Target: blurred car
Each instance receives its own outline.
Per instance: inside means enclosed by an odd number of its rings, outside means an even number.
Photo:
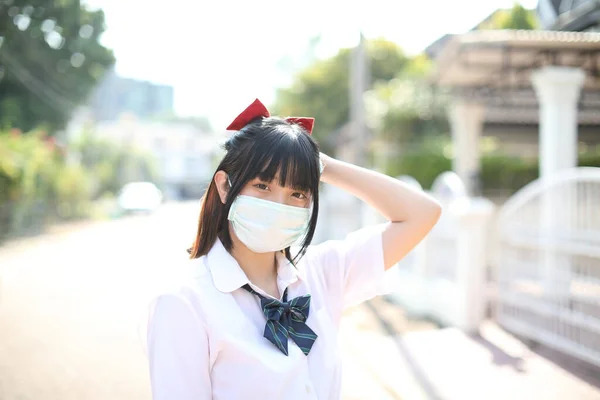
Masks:
[[[124,185],[120,191],[117,200],[119,208],[124,212],[143,212],[150,213],[156,210],[161,204],[163,200],[163,194],[152,182],[131,182]]]

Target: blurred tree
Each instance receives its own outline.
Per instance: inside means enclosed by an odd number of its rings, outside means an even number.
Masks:
[[[516,2],[510,10],[499,10],[494,13],[488,18],[479,24],[476,29],[481,30],[497,30],[508,29],[533,30],[538,28],[538,22],[535,10],[530,10],[517,3]]]
[[[324,151],[331,152],[331,144],[325,140],[328,135],[345,124],[349,118],[349,74],[351,49],[342,49],[332,58],[317,61],[299,73],[295,78],[291,86],[278,91],[275,103],[271,108],[274,114],[288,116],[310,116],[316,119],[314,134]],[[395,43],[382,39],[368,41],[368,52],[373,84],[391,80],[406,64],[408,59],[403,52]]]
[[[365,96],[365,103],[367,115],[367,123],[373,134],[373,141],[371,145],[371,154],[376,167],[389,173],[396,173],[388,169],[391,160],[397,158],[398,152],[405,154],[410,148],[419,147],[429,138],[435,141],[441,136],[448,133],[449,129],[445,108],[446,100],[444,93],[436,91],[425,79],[433,65],[425,55],[418,55],[408,61],[406,65],[393,80],[376,84]]]
[[[81,5],[79,0],[12,0],[0,5],[0,79],[0,123],[4,128],[16,127],[26,132],[40,125],[45,126],[51,134],[64,126],[72,111],[85,100],[104,73],[115,61],[112,51],[97,42],[104,31],[104,13],[100,10],[92,11]]]
[[[449,132],[445,108],[445,99],[442,94],[434,91],[433,87],[423,80],[401,74],[397,78],[387,83],[378,84],[365,95],[369,128],[373,130],[377,139],[400,144],[421,140],[425,136],[437,135]]]

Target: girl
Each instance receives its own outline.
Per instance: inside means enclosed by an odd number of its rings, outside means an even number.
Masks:
[[[227,129],[236,131],[225,145],[226,152],[202,200],[197,236],[191,250],[191,278],[176,291],[160,296],[154,303],[148,329],[148,351],[152,391],[154,400],[235,400],[340,399],[341,366],[337,343],[337,331],[343,310],[384,293],[384,271],[396,264],[428,234],[440,216],[440,206],[429,197],[388,176],[334,159],[319,153],[318,146],[311,136],[313,120],[308,118],[274,118],[257,99]],[[318,216],[320,181],[337,186],[367,202],[389,220],[387,224],[359,230],[341,241],[330,241],[310,247]],[[300,249],[290,249],[297,242]]]

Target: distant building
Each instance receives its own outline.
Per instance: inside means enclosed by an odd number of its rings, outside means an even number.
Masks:
[[[112,70],[107,73],[94,92],[89,105],[95,121],[117,121],[123,113],[129,113],[141,119],[147,119],[155,116],[168,115],[173,112],[173,104],[174,92],[172,86],[154,84],[150,82],[120,77]]]
[[[194,124],[185,122],[169,122],[147,121],[140,120],[130,115],[124,115],[120,120],[98,122],[93,130],[99,136],[140,150],[153,155],[155,159],[161,182],[162,188],[169,199],[199,198],[202,194],[211,178],[214,171],[214,161],[219,154],[219,143],[215,135],[199,130]]]

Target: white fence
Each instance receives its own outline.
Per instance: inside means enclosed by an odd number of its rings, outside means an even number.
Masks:
[[[400,279],[395,297],[410,311],[432,317],[444,323],[469,331],[476,330],[485,317],[486,302],[494,300],[497,322],[508,330],[562,351],[570,355],[600,366],[600,168],[578,168],[555,175],[549,179],[535,181],[509,199],[492,220],[493,207],[484,199],[471,199],[461,196],[440,196],[449,188],[434,188],[433,193],[444,205],[443,217],[425,241],[397,266]],[[495,267],[495,298],[487,291],[486,272],[490,264]]]
[[[505,204],[498,215],[497,310],[497,321],[507,329],[600,366],[600,168],[578,168],[554,175],[550,179],[533,182],[518,193]]]

